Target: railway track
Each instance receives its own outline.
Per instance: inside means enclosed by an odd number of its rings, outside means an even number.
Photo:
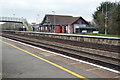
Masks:
[[[113,52],[120,53],[120,49],[119,51],[120,46],[111,45],[101,44],[86,42],[82,41],[84,42],[70,40],[62,39],[58,38],[54,38],[38,35],[40,34],[35,35],[37,34],[31,34],[23,33],[25,34],[20,34],[21,35],[28,37],[31,37],[29,38],[33,37],[37,39],[39,39],[46,40],[50,42],[50,41],[53,42],[53,41],[56,42],[64,44],[68,44],[68,45],[82,47],[96,49],[98,50],[99,48],[99,50]],[[18,35],[19,35],[19,32],[18,33],[14,33]]]
[[[6,34],[6,33],[4,34],[3,32],[2,36],[5,37],[19,41],[29,44],[39,47],[52,51],[62,54],[73,57],[79,59],[93,63],[103,66],[114,69],[120,71],[119,68],[120,67],[119,62],[120,60],[118,56],[118,59],[116,55],[116,57],[108,56],[97,54],[93,53],[95,54],[89,52],[88,50],[88,52],[80,50],[79,48],[80,48],[79,46],[75,46],[73,43],[72,47],[70,43],[70,45],[62,43],[57,42],[59,41],[54,42],[56,41],[52,41],[48,39],[42,38],[44,39],[40,38],[36,38],[35,36],[31,37],[32,36],[26,36],[11,34]]]

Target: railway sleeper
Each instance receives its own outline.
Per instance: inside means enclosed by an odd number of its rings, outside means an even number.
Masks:
[[[109,68],[114,68],[118,70],[118,67],[120,67],[118,64],[117,62],[117,64],[111,63],[109,62],[111,61],[107,61],[103,59],[100,59],[103,57],[97,58],[99,57],[95,57],[95,55],[87,56],[86,55],[81,53],[81,52],[76,52],[73,50],[74,51],[70,51],[70,50],[59,47],[54,46],[52,45],[53,46],[44,43],[40,43],[39,41],[39,43],[30,41],[27,39],[28,40],[24,39],[26,40],[22,39],[16,38],[12,36],[13,37],[9,36],[4,36],[6,37],[17,40],[23,42],[33,45],[47,49],[53,51],[66,55],[80,59],[90,62],[95,63],[100,65],[103,64],[108,64],[106,65],[102,65],[104,66],[111,67]],[[79,53],[79,55],[77,54]]]

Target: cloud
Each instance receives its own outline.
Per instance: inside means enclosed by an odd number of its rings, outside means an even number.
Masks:
[[[57,14],[69,15],[76,16],[81,16],[87,20],[91,20],[92,19],[92,15],[96,9],[96,7],[103,1],[107,1],[105,0],[2,0],[0,4],[0,7],[2,7],[2,12],[0,14],[2,14],[2,16],[13,16],[13,14],[16,14],[16,17],[23,17],[27,18],[29,22],[36,21],[37,16],[38,17],[37,15],[38,13],[41,21],[44,16],[44,15],[48,13],[52,14],[53,9],[56,13]],[[111,0],[109,1],[113,1],[115,0]]]

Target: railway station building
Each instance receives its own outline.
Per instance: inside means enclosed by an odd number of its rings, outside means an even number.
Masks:
[[[65,15],[56,15],[46,14],[44,18],[43,19],[43,20],[40,25],[40,32],[47,32],[62,33],[80,33],[84,30],[88,31],[86,32],[91,32],[97,29],[95,28],[97,27],[90,27],[88,22],[84,19],[81,17],[76,17]]]

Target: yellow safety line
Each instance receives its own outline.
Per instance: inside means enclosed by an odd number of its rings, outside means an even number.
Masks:
[[[5,42],[1,40],[0,41],[15,48],[29,54],[39,59],[48,63],[61,69],[75,76],[84,80],[90,80],[78,74],[67,69],[59,65],[45,59],[36,55],[32,53],[22,49],[9,43]]]

